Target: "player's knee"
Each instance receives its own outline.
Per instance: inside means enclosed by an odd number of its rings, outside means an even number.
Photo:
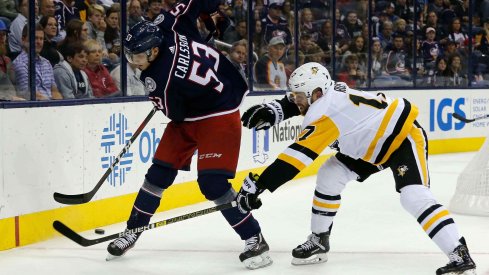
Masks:
[[[221,197],[227,193],[231,189],[231,185],[227,180],[226,176],[217,174],[206,174],[204,175],[199,175],[198,180],[199,187],[202,193],[206,198],[208,200],[213,201]]]
[[[331,157],[321,166],[318,172],[317,177],[317,185],[316,189],[322,194],[333,195],[340,194],[346,186],[346,183],[357,178],[356,174],[350,170],[334,157]]]
[[[437,203],[431,191],[428,187],[421,185],[410,185],[403,187],[400,191],[400,201],[403,208],[416,218],[425,210],[429,207]]]
[[[213,200],[213,202],[217,205],[225,204],[231,202],[235,199],[237,194],[233,188],[229,188],[224,194],[216,199]]]
[[[153,163],[148,170],[146,175],[145,176],[145,184],[147,183],[151,185],[153,185],[161,189],[165,189],[169,187],[173,182],[178,172],[177,170],[159,165]]]

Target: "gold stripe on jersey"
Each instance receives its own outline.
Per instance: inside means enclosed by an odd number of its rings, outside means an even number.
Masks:
[[[374,164],[374,165],[378,165],[382,164],[387,161],[392,153],[400,147],[401,143],[405,140],[407,136],[410,132],[413,127],[413,124],[419,112],[417,106],[407,103],[410,105],[411,109],[408,114],[404,121],[399,120],[396,124],[402,123],[402,128],[398,135],[394,138],[394,140],[389,147],[388,151],[387,152],[379,162],[375,163]]]
[[[279,159],[290,164],[299,170],[303,169],[313,161],[325,148],[339,137],[339,130],[332,120],[328,116],[323,116],[309,125],[300,133],[298,140],[278,156]]]
[[[417,127],[413,127],[410,134],[412,137],[416,145],[416,150],[417,158],[419,161],[419,170],[422,171],[422,184],[426,186],[429,186],[428,173],[426,155],[426,141],[421,129]]]
[[[365,155],[362,159],[368,162],[371,158],[378,143],[379,139],[383,136],[390,121],[399,103],[399,99],[395,99],[389,106],[378,130],[374,138],[370,144],[366,154]]]

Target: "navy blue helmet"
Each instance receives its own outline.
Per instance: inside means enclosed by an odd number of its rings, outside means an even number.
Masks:
[[[159,27],[152,22],[143,20],[134,25],[129,31],[126,38],[124,49],[125,55],[130,63],[133,55],[145,52],[149,52],[152,48],[156,47],[160,47],[163,42],[163,36],[161,32]]]

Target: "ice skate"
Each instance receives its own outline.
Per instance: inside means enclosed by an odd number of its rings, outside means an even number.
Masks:
[[[274,263],[268,254],[269,248],[261,233],[259,233],[246,240],[244,252],[240,254],[239,259],[244,264],[246,268],[251,269],[256,269],[260,268],[265,267]]]
[[[106,258],[107,262],[108,261],[118,258],[122,256],[130,249],[134,246],[136,242],[140,235],[140,233],[127,233],[123,236],[118,238],[112,242],[108,245],[107,250],[109,253]]]
[[[459,274],[468,275],[476,275],[476,266],[470,255],[464,238],[463,237],[460,239],[461,245],[457,246],[449,255],[450,262],[446,266],[439,268],[436,272],[437,275],[445,274],[450,275],[454,274],[461,275]]]
[[[314,264],[328,261],[327,260],[327,253],[330,249],[329,244],[329,232],[326,232],[318,234],[312,233],[314,234],[309,235],[307,241],[293,249],[292,254],[293,258],[291,263],[294,265],[301,265]]]

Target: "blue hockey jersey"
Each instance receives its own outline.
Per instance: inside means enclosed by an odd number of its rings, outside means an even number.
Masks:
[[[160,53],[148,68],[142,72],[140,77],[150,97],[165,114],[170,119],[177,122],[184,121],[193,121],[231,113],[237,110],[248,91],[247,83],[240,73],[223,54],[214,48],[206,44],[200,35],[195,23],[201,13],[209,14],[217,10],[219,0],[188,0],[178,3],[170,12],[164,12],[154,19],[154,23],[160,27],[165,40],[160,48]]]

